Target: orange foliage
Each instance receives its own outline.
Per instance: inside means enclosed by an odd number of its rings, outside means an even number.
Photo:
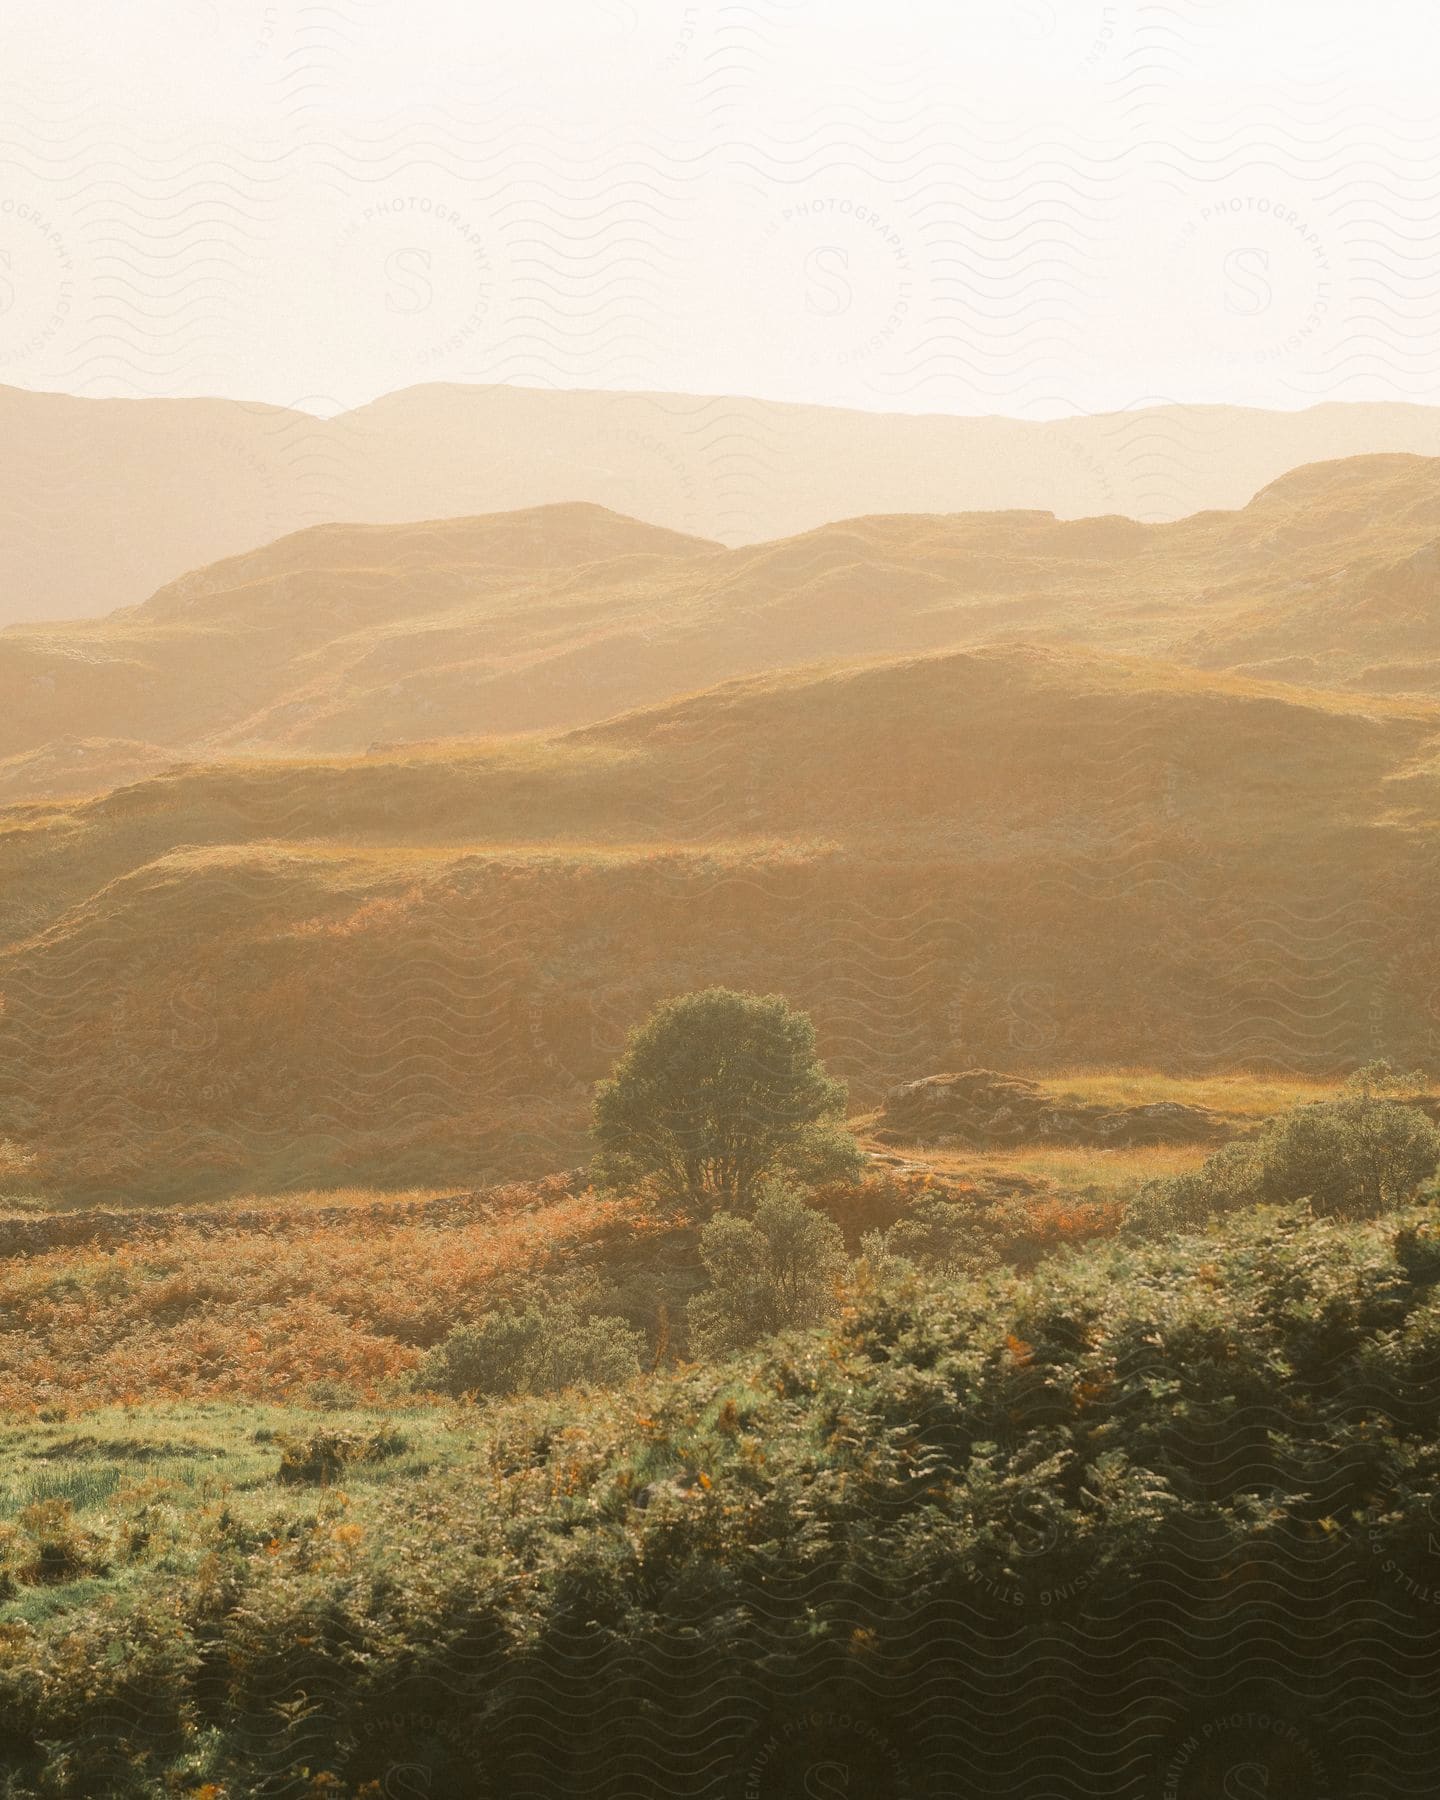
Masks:
[[[1111,1236],[1118,1230],[1124,1215],[1124,1207],[1117,1201],[1080,1201],[1057,1195],[1045,1195],[1029,1201],[1024,1209],[1028,1238],[1035,1252],[1042,1255],[1065,1245],[1077,1245],[1099,1238]]]
[[[348,1222],[275,1212],[272,1219],[231,1230],[181,1221],[169,1233],[104,1251],[92,1246],[63,1248],[9,1262],[0,1278],[0,1308],[9,1326],[0,1336],[0,1406],[26,1411],[49,1403],[104,1404],[135,1398],[282,1398],[321,1378],[344,1381],[367,1395],[413,1367],[454,1325],[482,1313],[507,1286],[591,1245],[662,1228],[639,1200],[601,1199],[590,1191],[540,1204],[532,1203],[443,1223],[386,1222],[369,1213],[363,1230]]]
[[[843,1230],[847,1249],[854,1255],[869,1232],[889,1230],[921,1193],[935,1193],[947,1198],[968,1197],[974,1193],[973,1185],[926,1173],[884,1171],[865,1175],[857,1180],[838,1180],[822,1184],[812,1191],[812,1202]]]

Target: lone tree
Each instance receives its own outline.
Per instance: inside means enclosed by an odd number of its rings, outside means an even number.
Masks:
[[[663,1002],[644,1025],[633,1032],[611,1078],[597,1088],[593,1127],[599,1149],[596,1176],[610,1186],[650,1177],[665,1195],[705,1207],[747,1207],[767,1175],[784,1174],[806,1182],[832,1179],[859,1169],[861,1155],[843,1124],[844,1087],[826,1074],[817,1056],[814,1024],[777,995],[763,997],[714,987]]]

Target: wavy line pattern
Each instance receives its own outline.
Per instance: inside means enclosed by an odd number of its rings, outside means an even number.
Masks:
[[[658,0],[566,0],[552,27],[483,7],[438,35],[419,62],[390,0],[329,0],[256,9],[253,28],[216,45],[239,126],[217,133],[173,96],[174,129],[35,52],[0,92],[8,186],[0,201],[0,372],[18,383],[96,394],[254,393],[258,366],[277,397],[334,411],[415,379],[725,393],[1030,417],[1139,408],[1146,392],[1296,407],[1321,400],[1434,399],[1434,122],[1398,69],[1384,98],[1358,81],[1344,35],[1320,12],[1277,49],[1206,1],[1016,0],[944,19],[923,5],[827,28],[814,7],[780,0],[662,6]],[[723,481],[730,448],[695,440],[706,478]]]

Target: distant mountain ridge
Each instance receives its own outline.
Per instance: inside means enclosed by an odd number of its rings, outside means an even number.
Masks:
[[[308,529],[176,579],[139,605],[97,620],[0,631],[0,800],[94,791],[184,758],[350,754],[379,746],[580,727],[734,678],[842,660],[1016,643],[1074,646],[1336,691],[1440,695],[1440,459],[1385,454],[1288,471],[1241,509],[1150,525],[1115,516],[1063,521],[1046,512],[880,515],[839,521],[793,537],[735,549],[581,503],[398,526],[331,524]]]
[[[1051,422],[855,412],[739,398],[439,385],[412,387],[326,420],[296,409],[216,399],[88,399],[0,387],[0,623],[91,616],[136,603],[188,570],[258,548],[299,528],[339,520],[378,523],[477,515],[581,500],[728,546],[785,538],[837,519],[879,513],[1044,510],[1063,518],[1111,515],[1159,520],[1245,504],[1258,489],[1298,464],[1385,451],[1440,455],[1440,407],[1332,403],[1293,413],[1169,404]]]

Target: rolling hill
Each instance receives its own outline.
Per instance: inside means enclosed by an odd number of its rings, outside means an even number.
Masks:
[[[876,513],[1043,509],[1065,518],[1113,514],[1158,521],[1243,504],[1262,486],[1299,464],[1385,451],[1440,455],[1440,408],[1328,404],[1293,413],[1159,404],[1116,414],[1045,421],[861,413],[733,398],[427,384],[322,418],[310,410],[214,399],[89,399],[0,387],[0,623],[85,617],[136,604],[189,569],[252,550],[303,527],[343,519],[375,524],[473,515],[582,500],[729,546],[793,536],[835,519]]]
[[[178,769],[94,799],[14,805],[0,815],[0,1126],[13,1167],[38,1191],[152,1197],[355,1181],[467,1182],[548,1170],[582,1157],[590,1083],[608,1068],[628,1029],[664,994],[715,982],[783,992],[816,1016],[824,1054],[863,1107],[900,1080],[974,1064],[1036,1072],[1106,1062],[1184,1071],[1254,1066],[1328,1075],[1373,1052],[1421,1062],[1434,1050],[1440,1014],[1434,871],[1440,808],[1440,704],[1322,693],[1083,651],[1012,645],[739,679],[567,732],[363,756],[227,762]]]
[[[389,744],[578,726],[729,678],[830,659],[1018,642],[1082,645],[1325,688],[1440,693],[1440,459],[1380,455],[1302,468],[1273,483],[1241,509],[1150,526],[1115,516],[1064,522],[1040,512],[878,516],[848,520],[777,542],[732,549],[582,504],[403,526],[321,525],[179,578],[141,604],[95,621],[12,628],[0,635],[0,797],[83,794],[190,757],[358,752]]]

